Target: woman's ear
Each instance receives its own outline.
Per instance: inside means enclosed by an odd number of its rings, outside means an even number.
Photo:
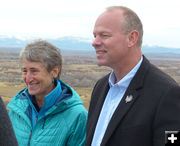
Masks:
[[[139,32],[135,30],[131,31],[128,35],[128,47],[132,47],[136,45],[139,38]]]
[[[61,67],[57,66],[56,67],[55,66],[51,72],[52,72],[52,74],[53,78],[57,78],[60,72],[60,68]]]

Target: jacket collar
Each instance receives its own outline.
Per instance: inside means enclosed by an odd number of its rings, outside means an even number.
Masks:
[[[146,75],[150,64],[148,60],[143,56],[143,61],[139,69],[132,80],[123,97],[114,114],[112,117],[110,122],[108,126],[102,141],[102,145],[104,145],[106,144],[108,140],[111,136],[116,128],[120,123],[124,117],[125,117],[128,112],[139,96],[139,94],[138,90],[142,88],[143,88],[143,84],[145,76]],[[131,96],[132,98],[133,99],[129,102],[127,102],[127,98]]]

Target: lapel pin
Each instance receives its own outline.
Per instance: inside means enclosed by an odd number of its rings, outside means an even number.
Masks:
[[[126,103],[131,102],[133,98],[133,96],[131,95],[127,95],[126,99],[125,100]]]

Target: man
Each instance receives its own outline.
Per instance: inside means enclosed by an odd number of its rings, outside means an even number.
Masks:
[[[16,146],[18,145],[16,139],[11,123],[7,112],[3,102],[0,96],[0,146]]]
[[[119,6],[108,7],[106,11],[99,16],[95,24],[93,33],[95,38],[94,42],[92,44],[95,49],[97,57],[97,62],[99,66],[107,66],[112,68],[112,72],[101,79],[97,82],[93,90],[89,110],[87,126],[87,131],[86,146],[160,146],[164,146],[165,140],[165,131],[170,130],[175,131],[180,130],[180,88],[176,82],[170,77],[151,64],[142,54],[141,47],[142,43],[143,31],[142,24],[138,16],[133,11],[128,8]]]

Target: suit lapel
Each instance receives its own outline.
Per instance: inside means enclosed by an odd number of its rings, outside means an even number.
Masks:
[[[149,66],[149,62],[148,61],[144,56],[143,61],[139,69],[134,77],[131,82],[122,99],[114,113],[111,119],[104,136],[102,141],[102,145],[105,145],[111,136],[114,131],[115,131],[117,126],[120,124],[123,119],[128,113],[132,106],[139,97],[139,94],[138,89],[139,89],[143,87],[143,84],[144,78],[147,72]],[[132,97],[132,100],[126,100],[127,96]],[[128,101],[130,102],[127,102]]]
[[[91,139],[92,141],[93,136],[96,126],[101,110],[106,96],[109,89],[108,78],[109,75],[108,75],[105,80],[106,81],[99,85],[101,87],[103,86],[104,88],[97,91],[96,92],[102,93],[98,96],[100,97],[95,97],[93,98],[98,98],[96,105],[93,110],[93,115],[92,117],[94,118],[89,118],[92,120],[87,122],[89,123],[88,130],[88,134],[89,132],[87,139],[88,143],[90,143]]]
[[[138,92],[137,92],[134,90],[133,90],[129,92],[124,96],[123,97],[120,103],[115,111],[115,113],[114,113],[108,126],[103,139],[102,144],[103,146],[106,143],[111,136],[113,132],[114,132],[116,128],[123,119],[123,117],[125,117],[129,110],[132,106],[136,100],[138,96]],[[126,102],[126,100],[124,100],[128,97],[126,96],[131,96],[133,97],[132,101]]]
[[[93,121],[94,125],[92,126],[95,127],[97,126],[93,126],[96,125],[101,111],[103,105],[106,95],[107,94],[103,94],[100,98],[99,96],[99,100],[97,101],[97,105],[94,110],[96,112],[92,113],[94,114],[93,117],[94,115]],[[109,89],[106,85],[105,90],[107,89]],[[107,90],[107,91],[108,91],[109,90]]]

